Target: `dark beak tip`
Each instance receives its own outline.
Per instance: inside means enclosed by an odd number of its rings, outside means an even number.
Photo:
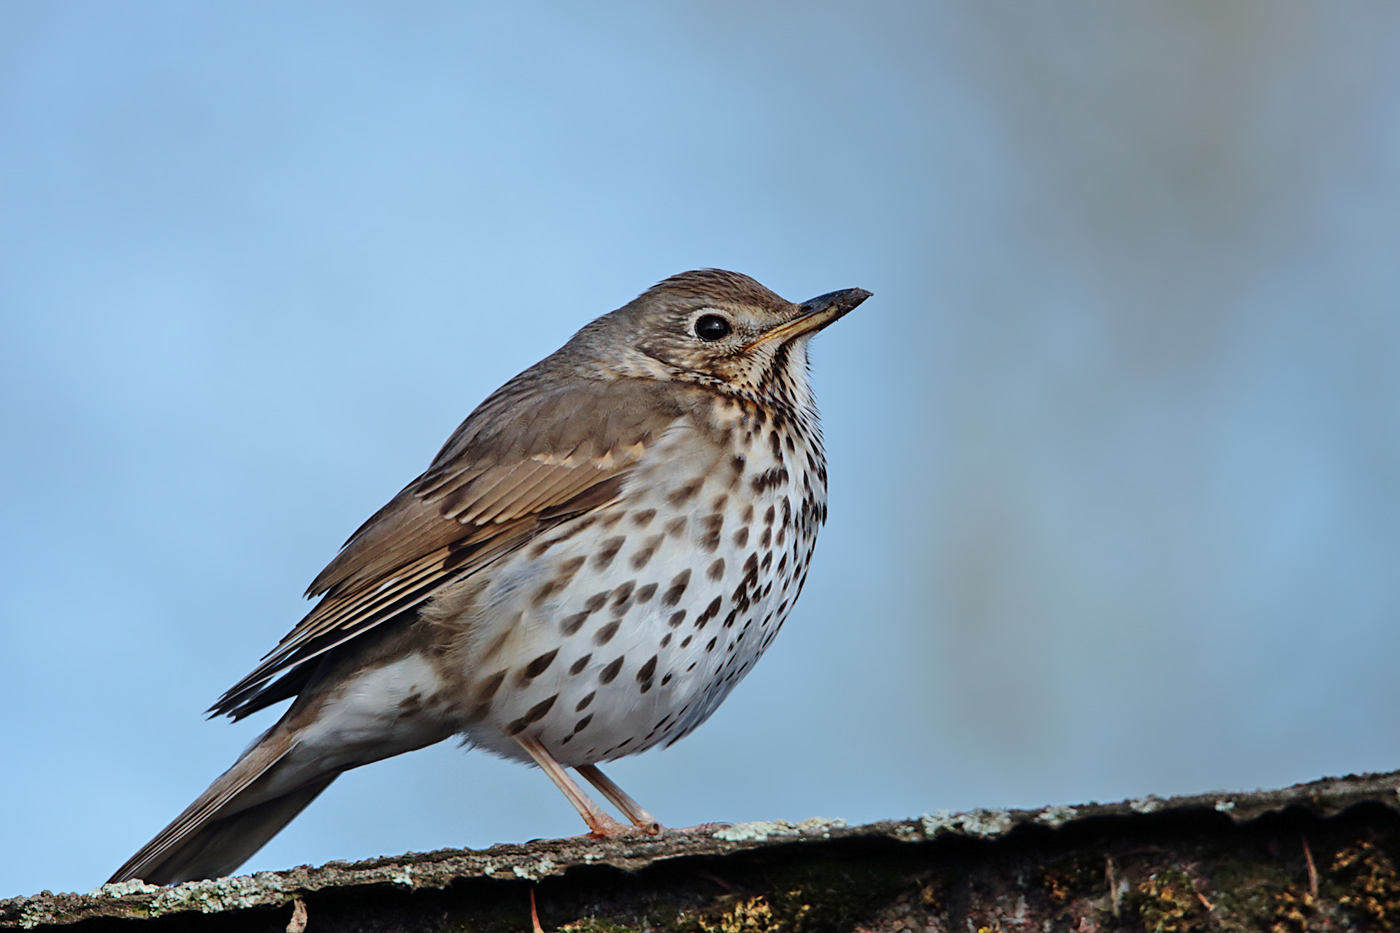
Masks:
[[[874,294],[866,289],[858,288],[849,288],[828,293],[812,299],[804,303],[803,308],[808,313],[822,309],[834,307],[841,309],[843,314],[849,312]]]

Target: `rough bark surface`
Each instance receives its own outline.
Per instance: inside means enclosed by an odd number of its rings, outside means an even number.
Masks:
[[[50,894],[0,901],[0,927],[22,929],[260,931],[529,931],[532,892],[544,930],[594,933],[653,930],[680,933],[805,933],[809,931],[1146,931],[1150,932],[1400,930],[1400,777],[1400,772],[1319,781],[1283,790],[1130,801],[1027,811],[982,810],[849,827],[837,821],[739,824],[713,833],[600,841],[565,839],[323,865],[158,888],[130,881],[85,894]]]

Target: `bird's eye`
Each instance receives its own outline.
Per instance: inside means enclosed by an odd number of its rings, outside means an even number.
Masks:
[[[722,316],[715,314],[706,314],[699,317],[695,322],[694,329],[696,336],[705,341],[716,341],[730,334],[732,329],[730,322]]]

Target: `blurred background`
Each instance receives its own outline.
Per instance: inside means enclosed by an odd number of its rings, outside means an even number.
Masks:
[[[901,818],[941,808],[1014,807],[1265,786],[1400,765],[1400,10],[1386,2],[568,4],[6,2],[0,14],[0,896],[92,888],[194,798],[274,716],[229,725],[200,715],[306,611],[298,594],[359,523],[418,473],[478,400],[591,320],[675,271],[712,265],[746,272],[793,300],[856,285],[876,296],[815,343],[814,368],[830,451],[831,511],[804,599],[765,660],[703,729],[674,748],[617,763],[608,772],[667,824],[802,817]],[[245,870],[581,832],[577,816],[543,776],[446,744],[345,775]]]

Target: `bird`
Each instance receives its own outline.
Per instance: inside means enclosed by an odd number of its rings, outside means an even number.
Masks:
[[[459,736],[466,745],[540,768],[570,800],[594,837],[663,832],[661,824],[599,770],[597,765],[679,740],[707,719],[772,643],[806,581],[819,528],[827,517],[827,467],[808,365],[809,340],[872,294],[853,287],[794,304],[740,272],[704,269],[673,275],[581,328],[563,347],[499,387],[466,418],[423,472],[362,525],[314,580],[305,595],[320,600],[253,670],[221,696],[207,712],[238,720],[290,698],[287,711],[187,808],[109,879],[161,885],[230,875],[347,770]],[[617,821],[580,788],[568,769],[583,777],[630,822]]]

